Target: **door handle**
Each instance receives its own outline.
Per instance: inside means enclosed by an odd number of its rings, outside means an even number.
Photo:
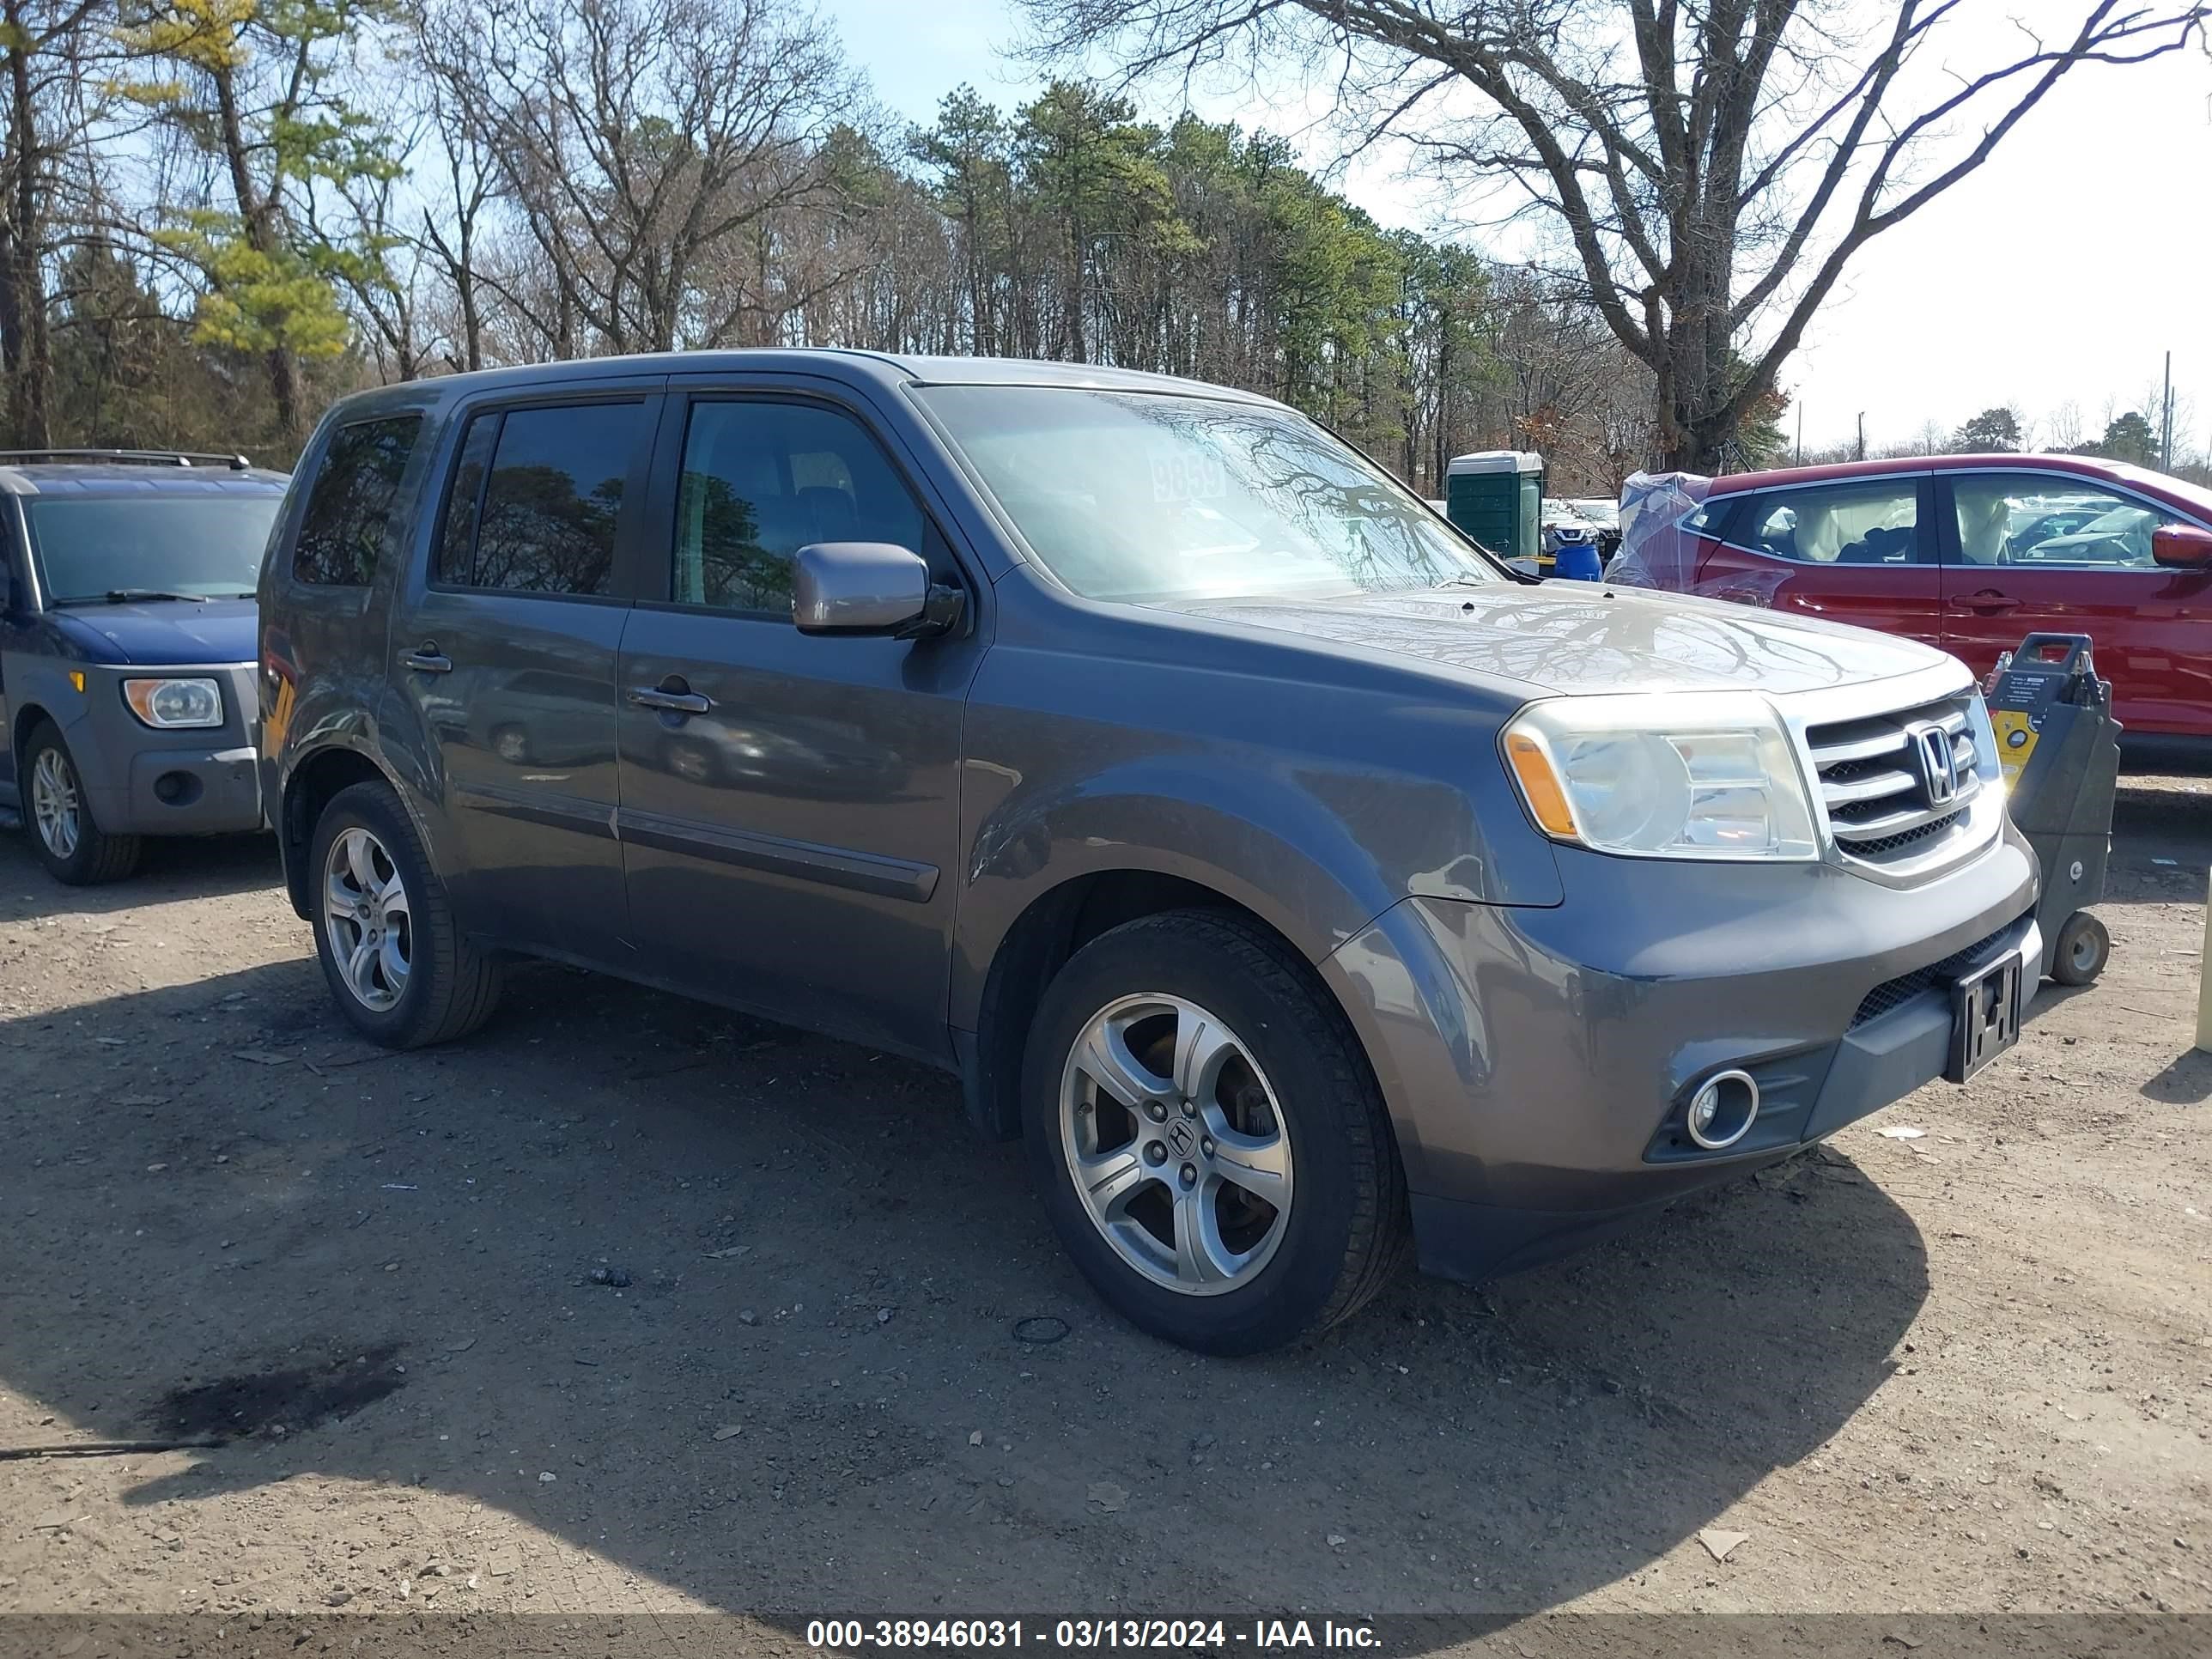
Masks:
[[[664,687],[631,687],[626,694],[629,702],[636,706],[655,710],[690,715],[708,713],[714,705],[708,696],[683,689],[681,681],[675,683],[678,690]]]
[[[1996,615],[2018,609],[2022,601],[2012,597],[1992,592],[1971,595],[1956,596],[1950,601],[1954,607],[1984,614]]]
[[[403,665],[416,672],[428,673],[447,673],[452,672],[453,665],[450,659],[439,653],[434,641],[427,641],[413,650],[403,653],[400,659]]]

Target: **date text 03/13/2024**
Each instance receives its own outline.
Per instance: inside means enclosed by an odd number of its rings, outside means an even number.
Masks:
[[[855,1653],[868,1650],[948,1650],[1007,1649],[1207,1650],[1322,1649],[1372,1650],[1380,1644],[1373,1627],[1363,1622],[1304,1619],[1117,1619],[815,1620],[805,1626],[809,1646]]]

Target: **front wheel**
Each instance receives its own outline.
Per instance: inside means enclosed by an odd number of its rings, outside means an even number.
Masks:
[[[123,879],[137,869],[143,843],[137,836],[107,834],[99,828],[78,771],[61,732],[50,720],[41,720],[33,728],[23,757],[19,784],[35,854],[51,875],[68,885],[88,885]]]
[[[1078,951],[1050,983],[1032,1029],[1023,1083],[1026,1137],[1035,1174],[1061,1243],[1102,1297],[1144,1330],[1198,1351],[1252,1353],[1317,1334],[1357,1312],[1401,1265],[1407,1236],[1404,1181],[1379,1091],[1343,1017],[1299,959],[1265,932],[1233,916],[1182,911],[1139,920],[1108,932]]]

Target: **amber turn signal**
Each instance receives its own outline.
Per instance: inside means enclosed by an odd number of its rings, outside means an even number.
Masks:
[[[1553,837],[1570,838],[1577,836],[1577,827],[1564,789],[1541,744],[1529,733],[1517,732],[1508,734],[1505,742],[1506,755],[1525,799],[1541,829]]]

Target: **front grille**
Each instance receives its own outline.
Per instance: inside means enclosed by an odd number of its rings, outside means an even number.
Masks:
[[[1852,843],[1850,851],[1856,856],[1875,859],[1940,836],[1959,823],[1964,816],[1963,811],[1942,817],[1930,820],[1891,836]]]
[[[1954,979],[1978,967],[2011,930],[2014,924],[2010,924],[1934,963],[1879,984],[1864,996],[1850,1023],[1853,1029],[1892,1011],[1933,987]]]
[[[1876,865],[1897,863],[1938,843],[1965,821],[1966,808],[1982,787],[1969,712],[1970,692],[1914,708],[1809,727],[1805,735],[1820,783],[1824,810],[1839,851],[1850,857]]]

